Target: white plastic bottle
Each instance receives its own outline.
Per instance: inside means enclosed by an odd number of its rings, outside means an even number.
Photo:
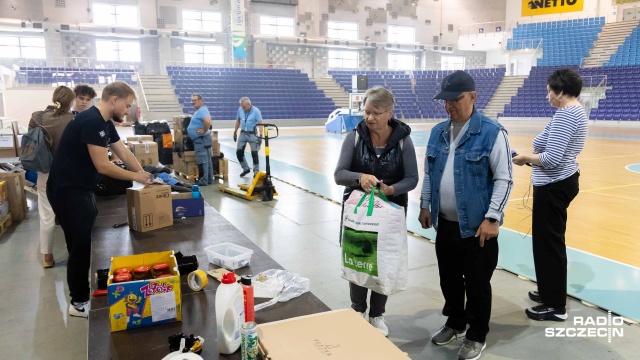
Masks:
[[[235,274],[232,272],[223,275],[221,284],[216,291],[215,304],[215,308],[217,328],[217,344],[219,353],[224,354],[231,354],[239,349],[241,342],[240,328],[245,321],[244,308],[244,300],[242,288],[236,281]]]

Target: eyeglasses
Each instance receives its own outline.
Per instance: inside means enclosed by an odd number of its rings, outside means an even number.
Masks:
[[[381,115],[390,111],[392,110],[389,110],[382,112],[368,111],[370,110],[363,110],[363,115],[364,113],[365,117],[372,116],[376,118],[381,116]]]
[[[439,100],[439,102],[443,105],[448,104],[455,105],[453,104],[458,104],[461,100],[465,98],[465,96],[467,95],[463,94],[458,97],[454,99],[450,100]]]

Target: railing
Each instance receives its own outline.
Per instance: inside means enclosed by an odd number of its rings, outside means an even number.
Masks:
[[[294,67],[285,65],[273,64],[244,63],[238,63],[232,64],[228,63],[220,64],[189,63],[181,61],[164,61],[164,69],[165,71],[167,66],[193,66],[197,67],[218,68],[241,68],[264,69],[297,69]]]
[[[138,72],[136,72],[135,75],[137,77],[138,85],[144,101],[145,108],[148,112],[149,111],[149,107],[148,103],[144,89],[142,80]]]
[[[580,100],[584,107],[588,118],[589,118],[591,110],[598,107],[599,100],[605,98],[605,94],[607,89],[607,75],[595,75],[591,76],[582,76],[583,86],[583,90],[580,96]]]
[[[505,40],[502,44],[502,51],[504,51],[532,50],[535,49],[536,53],[542,49],[543,38],[538,38],[522,39],[516,40],[511,37],[510,42]],[[508,43],[512,43],[512,49],[507,48]]]

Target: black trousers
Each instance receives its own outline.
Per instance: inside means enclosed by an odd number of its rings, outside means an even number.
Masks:
[[[543,303],[558,308],[565,308],[567,292],[567,262],[565,238],[567,215],[567,209],[579,191],[579,172],[563,180],[542,186],[533,186],[532,242],[533,255],[539,294]]]
[[[497,264],[498,256],[498,246],[497,237],[484,241],[484,247],[480,247],[478,238],[473,237],[463,238],[461,236],[458,222],[453,222],[440,217],[438,221],[438,228],[436,238],[436,250],[441,288],[445,301],[442,314],[448,317],[445,325],[456,330],[463,330],[469,325],[466,338],[473,341],[484,342],[489,331],[489,322],[491,314],[492,292],[490,280]]]
[[[364,313],[367,309],[367,296],[369,289],[349,282],[350,292],[350,296],[352,304],[351,306],[355,311]],[[388,296],[372,291],[371,292],[369,303],[369,318],[380,316],[384,314]]]
[[[90,267],[92,231],[98,214],[94,192],[73,189],[61,189],[54,194],[49,191],[47,193],[48,198],[64,232],[67,249],[69,254],[67,268],[67,280],[72,302],[77,303],[88,301],[90,297],[90,289],[88,280]]]

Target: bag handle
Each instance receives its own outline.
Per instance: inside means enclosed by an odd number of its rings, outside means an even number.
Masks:
[[[371,216],[372,215],[375,203],[374,200],[376,190],[377,191],[379,198],[386,202],[389,202],[387,198],[382,192],[380,188],[376,186],[377,187],[373,187],[369,198],[368,208],[367,212],[367,216]],[[358,203],[354,210],[354,214],[357,214],[357,210],[362,204],[366,198],[369,194],[365,192]]]

